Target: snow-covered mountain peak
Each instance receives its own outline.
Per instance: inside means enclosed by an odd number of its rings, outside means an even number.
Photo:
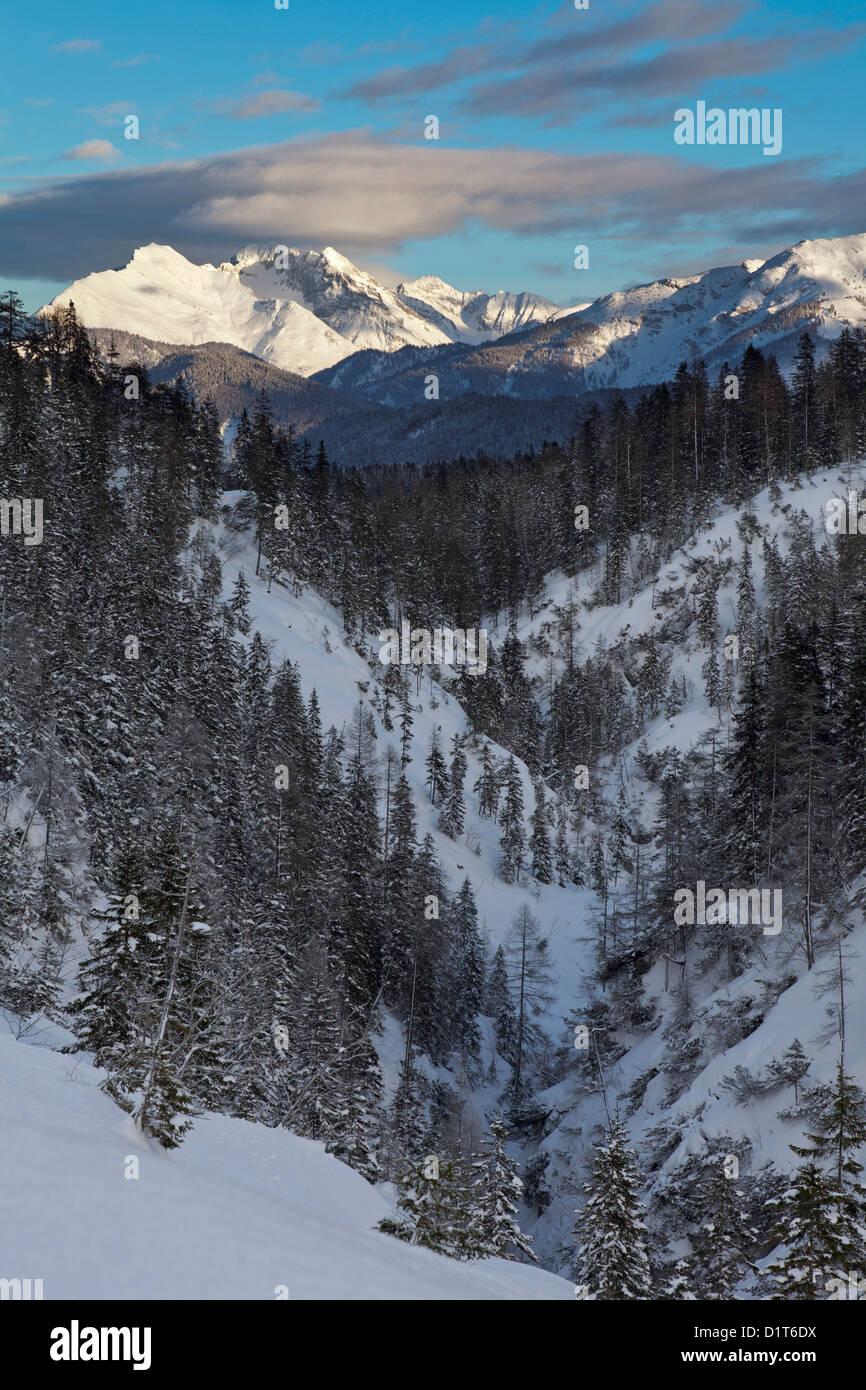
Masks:
[[[787,371],[801,331],[808,327],[819,339],[835,339],[844,324],[866,323],[866,233],[831,239],[804,240],[765,260],[754,258],[687,276],[670,276],[564,308],[533,292],[460,290],[436,275],[424,275],[389,288],[334,248],[304,249],[264,243],[248,243],[221,265],[196,265],[171,247],[154,243],[136,249],[126,266],[85,276],[52,302],[59,306],[72,300],[87,327],[123,330],[157,341],[193,345],[216,341],[235,345],[279,367],[309,376],[365,349],[389,355],[406,346],[424,349],[450,344],[480,345],[519,332],[523,337],[510,347],[505,391],[519,395],[522,375],[538,377],[537,393],[576,385],[583,389],[648,385],[673,378],[680,362],[700,353],[711,371],[740,356],[745,342],[773,351]]]

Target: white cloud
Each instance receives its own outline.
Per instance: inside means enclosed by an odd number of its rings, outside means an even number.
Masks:
[[[221,261],[250,240],[319,247],[330,243],[353,259],[384,260],[408,242],[471,233],[482,238],[489,232],[562,237],[563,255],[593,236],[606,242],[673,245],[678,235],[690,238],[702,234],[724,243],[784,245],[802,236],[804,224],[812,236],[844,234],[866,226],[866,171],[831,175],[821,161],[781,160],[771,172],[760,166],[728,168],[661,155],[582,155],[509,147],[494,149],[451,148],[422,141],[420,130],[417,141],[388,141],[361,130],[232,150],[204,158],[165,161],[151,166],[85,172],[17,192],[0,212],[0,236],[6,273],[39,274],[46,255],[52,256],[58,278],[69,278],[125,261],[137,246],[153,241],[171,244],[195,261]],[[66,156],[75,160],[115,158],[109,142],[92,140]],[[65,231],[60,245],[54,231],[60,219]]]
[[[272,89],[263,91],[254,96],[250,96],[226,113],[233,119],[255,118],[292,111],[312,111],[318,109],[319,103],[314,98],[299,92]]]
[[[100,161],[109,161],[120,157],[120,151],[107,140],[96,139],[83,143],[64,153],[61,157],[67,160]]]
[[[102,47],[101,41],[78,38],[59,43],[52,47],[52,52],[60,54],[77,54],[100,51]]]

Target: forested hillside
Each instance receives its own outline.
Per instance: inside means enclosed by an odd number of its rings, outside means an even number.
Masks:
[[[235,1117],[312,1140],[388,1194],[380,1241],[408,1240],[457,1259],[539,1260],[594,1298],[825,1297],[828,1281],[862,1266],[865,1033],[857,1015],[866,837],[866,563],[861,536],[827,528],[827,503],[858,487],[866,440],[866,332],[843,330],[823,364],[804,333],[790,381],[754,346],[710,379],[698,361],[637,399],[576,410],[570,440],[506,460],[475,448],[439,467],[384,466],[364,456],[340,470],[275,421],[266,396],[243,416],[227,461],[214,406],[114,355],[102,363],[71,308],[31,322],[8,295],[0,306],[2,498],[43,501],[42,542],[6,524],[0,547],[0,801],[0,1008],[22,1043],[50,1025],[73,1054],[100,1067],[104,1091],[159,1146],[178,1148],[203,1116]],[[381,660],[386,632],[462,629],[488,634],[486,669]],[[773,912],[744,924],[728,906],[688,922],[675,908],[697,886],[758,896]]]

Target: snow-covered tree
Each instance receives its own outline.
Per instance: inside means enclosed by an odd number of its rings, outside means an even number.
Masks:
[[[646,1230],[639,1193],[640,1185],[633,1151],[628,1147],[624,1126],[616,1120],[597,1150],[592,1179],[583,1186],[587,1199],[574,1228],[579,1241],[576,1276],[579,1284],[586,1287],[590,1299],[613,1300],[650,1299],[652,1289]]]
[[[474,1161],[472,1167],[473,1227],[477,1230],[481,1254],[516,1260],[520,1253],[535,1262],[530,1238],[522,1232],[516,1217],[523,1187],[514,1164],[505,1151],[506,1128],[501,1118],[492,1121],[484,1141],[486,1152]]]

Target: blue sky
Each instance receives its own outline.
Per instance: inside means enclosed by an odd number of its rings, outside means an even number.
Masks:
[[[7,57],[0,110],[0,286],[18,286],[30,309],[88,271],[124,264],[138,244],[166,241],[193,259],[220,262],[248,242],[331,245],[390,281],[430,272],[464,288],[534,290],[564,304],[645,280],[771,253],[802,238],[866,231],[866,179],[862,149],[866,13],[861,5],[768,4],[737,0],[590,0],[586,11],[567,3],[492,6],[489,0],[441,0],[426,6],[293,0],[285,11],[268,0],[151,0],[142,5],[49,0],[38,7],[10,6],[3,18]],[[767,158],[758,147],[676,146],[673,112],[700,100],[712,105],[782,108],[783,152]],[[589,269],[573,268],[576,244],[589,246]],[[432,114],[439,120],[439,140],[424,140],[424,122]],[[137,116],[140,139],[125,139],[124,119]]]

